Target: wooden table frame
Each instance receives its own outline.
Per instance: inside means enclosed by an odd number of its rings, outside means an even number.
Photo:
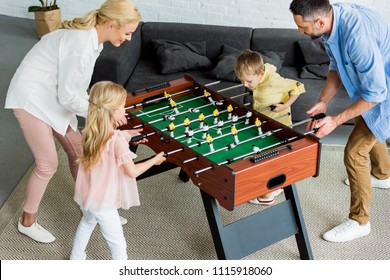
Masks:
[[[158,174],[174,168],[181,167],[179,178],[186,183],[190,178],[199,187],[204,207],[212,236],[218,259],[240,259],[268,246],[286,238],[295,235],[299,253],[301,259],[313,259],[309,240],[304,221],[296,188],[294,183],[310,176],[319,176],[319,161],[321,146],[319,139],[311,135],[307,135],[293,142],[294,147],[292,151],[283,150],[279,156],[264,160],[264,164],[256,167],[263,172],[249,171],[252,165],[247,161],[236,162],[224,167],[217,166],[212,172],[220,174],[212,177],[212,173],[202,175],[206,180],[193,175],[189,168],[179,165],[182,159],[174,158],[158,166],[153,167],[137,178],[137,180]],[[279,174],[284,175],[284,168],[289,168],[290,173],[287,181],[275,184],[277,188],[283,188],[286,200],[277,204],[224,226],[219,212],[217,200],[221,206],[230,211],[236,206],[246,202],[254,196],[253,189],[258,196],[270,190],[275,190],[270,182],[275,178],[279,180]],[[145,97],[151,97],[162,93],[158,90],[151,93],[144,92],[133,95],[129,93],[126,106],[133,106],[136,111],[134,104],[144,104]],[[186,77],[184,79],[172,81],[170,91],[175,92],[188,89],[189,83],[192,87],[194,83],[190,78]],[[289,138],[293,131],[287,127],[281,133],[281,139]],[[158,150],[163,150],[164,141],[154,143]],[[170,144],[173,149],[177,149],[178,143],[171,139]],[[246,110],[239,104],[232,101],[232,104],[242,111]],[[155,130],[145,124],[145,133]],[[218,100],[224,98],[217,93],[213,93]],[[200,158],[196,164],[200,165],[206,159]],[[290,162],[294,164],[294,172],[291,171]],[[137,125],[142,122],[137,119],[133,118]],[[250,195],[248,189],[252,189],[252,197],[245,197]],[[264,116],[254,111],[260,119]],[[270,121],[265,125],[272,125],[276,122]],[[130,146],[131,150],[136,151],[136,146]],[[241,186],[238,196],[234,191],[238,193],[237,186]],[[262,185],[264,189],[259,190],[257,185]],[[161,135],[160,139],[168,137]],[[250,173],[251,180],[247,180]],[[187,153],[192,153],[187,148]],[[280,176],[283,180],[287,177]],[[266,163],[272,161],[271,165]],[[203,87],[201,84],[196,87]]]

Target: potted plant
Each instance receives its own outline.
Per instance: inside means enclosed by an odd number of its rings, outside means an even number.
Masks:
[[[48,2],[48,0],[38,0],[42,4],[39,6],[30,6],[28,9],[29,12],[34,12],[34,16],[36,25],[36,31],[39,38],[48,33],[57,29],[62,22],[61,17],[61,10],[57,5],[57,1],[55,0]]]

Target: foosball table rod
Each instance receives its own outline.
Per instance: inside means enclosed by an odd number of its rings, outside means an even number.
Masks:
[[[240,97],[245,96],[251,93],[249,92],[245,92],[231,97],[228,98],[231,99],[235,99]]]
[[[174,150],[164,153],[164,157],[165,155],[166,157],[170,155],[175,153],[184,151],[184,148],[181,148]]]
[[[291,125],[290,126],[290,127],[294,127],[308,122],[321,119],[325,117],[326,115],[325,113],[321,113],[319,114],[318,114],[309,118],[295,123]]]
[[[258,135],[254,137],[241,141],[233,146],[235,147],[241,144],[243,144],[250,141],[255,140],[255,139],[264,137],[269,136],[273,134],[282,130],[283,130],[283,128],[279,128],[279,129],[272,130],[260,135]],[[204,154],[204,156],[207,156],[221,151],[228,150],[232,148],[232,144],[231,144],[224,147],[214,151]]]
[[[238,145],[250,141],[254,140],[258,138],[264,137],[272,135],[272,134],[280,131],[284,129],[283,128],[279,128],[272,131],[269,131],[265,133],[243,141],[238,144]],[[229,145],[209,153],[207,153],[203,156],[205,156],[216,153],[221,151],[225,151],[226,149],[230,149]],[[181,162],[184,164],[185,164],[198,159],[198,157],[194,157]],[[267,148],[263,148],[262,150],[267,149],[270,147],[265,147]],[[255,152],[250,152],[249,155],[254,153]],[[283,141],[285,141],[284,139]]]
[[[298,138],[298,136],[295,136],[290,138],[279,142],[263,148],[262,150],[266,150],[270,149],[275,146],[281,145],[287,143],[288,143]],[[218,164],[218,165],[229,164],[236,160],[256,153],[257,152],[252,152],[235,158],[219,163]],[[214,169],[214,166],[212,165],[210,166],[193,172],[194,175],[197,176],[202,173],[207,171],[210,170]],[[280,149],[279,152],[283,149],[283,150],[287,148],[284,147]],[[288,149],[292,149],[292,147],[287,147]]]
[[[160,100],[167,99],[164,97],[157,97],[157,98],[140,103],[131,105],[131,106],[125,108],[126,110],[129,109],[134,109],[138,107],[147,105],[148,103],[152,103],[157,101]],[[185,90],[175,93],[171,94],[171,96],[174,96],[191,91],[195,89],[201,88],[198,85],[197,87]],[[206,86],[211,86],[219,83],[222,81],[217,81],[206,84],[204,85]]]
[[[153,135],[157,134],[157,131],[154,131],[146,134],[142,134],[134,136],[131,138],[130,142],[137,142],[143,139]]]
[[[200,146],[205,143],[207,143],[207,141],[203,141],[201,142],[197,142],[197,143],[190,146],[188,147],[192,148],[196,146]],[[223,135],[215,137],[214,140],[216,140],[227,136],[232,134],[233,133],[228,133]],[[239,132],[250,128],[256,125],[252,125],[247,127],[246,127],[238,131]],[[199,130],[195,130],[194,133],[202,132],[202,129],[197,129]],[[217,124],[213,124],[215,125],[212,125],[208,128],[213,128],[219,125]],[[238,120],[245,118],[245,116],[242,116],[237,119]],[[185,136],[186,135],[183,136],[183,135],[176,138],[175,138],[176,140]],[[228,121],[226,121],[225,124],[233,121],[230,120]]]
[[[150,124],[171,119],[173,117],[179,116],[180,115],[185,114],[189,112],[189,110],[191,110],[194,108],[191,108],[187,110],[186,111],[171,115],[168,115],[164,116],[160,119],[159,119],[149,122]],[[207,107],[212,106],[212,104],[205,104],[195,109],[199,110],[199,109]],[[154,111],[158,111],[166,108],[160,108],[155,110]],[[147,113],[152,113],[153,111],[151,111]],[[136,116],[142,116],[140,115],[142,114],[138,115]]]
[[[197,142],[197,143],[190,146],[188,147],[192,148],[197,146],[201,146],[202,144],[209,143],[206,140],[205,141]],[[225,137],[233,134],[231,132],[213,138],[214,140],[214,141]],[[253,124],[245,127],[237,131],[238,133],[251,128],[257,125]],[[243,117],[239,117],[238,119],[243,118],[246,116],[241,116]],[[264,121],[263,124],[267,123],[269,121]],[[215,127],[217,125],[214,125],[209,128]],[[194,133],[202,131],[200,130],[196,131]],[[265,135],[263,134],[262,134],[263,136]]]
[[[218,90],[217,92],[219,93],[231,90],[237,88],[244,86],[241,84],[236,84],[238,85],[234,85],[223,89]]]
[[[182,123],[180,124],[179,124],[175,126],[176,128],[179,127],[183,126],[186,124]],[[210,117],[211,117],[215,116],[212,114],[208,114],[210,115],[206,115],[205,118],[206,119]],[[190,122],[197,122],[200,120],[198,119],[192,119],[194,120],[190,120]],[[223,110],[219,113],[223,113],[228,111],[227,110]],[[161,130],[163,131],[167,131],[170,129],[166,128],[165,130]],[[237,106],[236,105],[233,109],[233,110],[239,107]],[[151,121],[150,123],[152,123]]]

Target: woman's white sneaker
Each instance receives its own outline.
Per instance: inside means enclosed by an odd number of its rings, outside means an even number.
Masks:
[[[364,225],[360,225],[357,221],[351,219],[347,219],[342,223],[329,231],[323,234],[323,238],[327,241],[334,242],[345,242],[353,240],[357,238],[365,236],[369,234],[371,230],[370,222]]]
[[[19,220],[18,225],[18,231],[23,234],[38,242],[45,243],[50,243],[54,241],[55,241],[55,237],[52,234],[37,223],[35,223],[29,227],[26,227],[22,225]]]
[[[125,218],[121,216],[119,216],[120,220],[122,226],[127,224],[128,220]]]

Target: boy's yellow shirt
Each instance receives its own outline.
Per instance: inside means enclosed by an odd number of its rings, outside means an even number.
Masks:
[[[270,106],[270,105],[283,102],[286,103],[289,98],[289,95],[298,95],[305,92],[305,89],[303,84],[295,80],[290,79],[281,77],[276,71],[276,66],[266,63],[264,67],[264,75],[261,81],[253,91],[253,109],[257,111],[265,108]],[[291,113],[291,108],[290,107],[280,112],[266,111],[262,112],[263,114],[269,116],[267,117],[274,118],[283,115],[287,113]],[[276,120],[286,125],[292,125],[291,115]]]

